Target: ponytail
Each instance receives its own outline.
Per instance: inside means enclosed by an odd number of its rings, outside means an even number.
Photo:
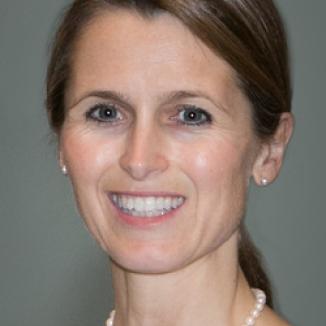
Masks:
[[[266,304],[271,308],[273,308],[273,299],[272,288],[271,283],[264,268],[262,256],[260,252],[254,244],[243,222],[240,228],[240,239],[238,252],[239,254],[239,260],[240,266],[251,288],[258,288],[264,291],[266,295]]]

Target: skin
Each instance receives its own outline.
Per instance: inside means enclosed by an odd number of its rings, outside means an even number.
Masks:
[[[116,326],[199,325],[240,325],[254,305],[254,299],[237,262],[237,246],[239,234],[239,225],[244,213],[249,182],[252,177],[259,183],[263,177],[272,182],[278,174],[286,145],[291,135],[293,122],[290,114],[283,114],[276,135],[268,142],[262,143],[254,133],[251,115],[251,105],[237,85],[235,74],[231,67],[197,39],[179,21],[165,13],[153,19],[143,18],[133,12],[118,10],[97,17],[85,30],[76,45],[71,79],[66,96],[66,117],[59,139],[59,161],[66,165],[80,212],[91,234],[111,257],[116,310]],[[108,192],[157,192],[178,193],[187,199],[172,219],[142,228],[127,225],[118,218],[115,210],[108,198]],[[179,112],[186,105],[196,106],[208,113],[212,121],[201,125],[181,124],[183,117]],[[112,123],[86,119],[87,112],[99,103],[113,106],[117,117]],[[285,325],[270,309],[265,309],[256,325]],[[200,121],[206,121],[206,115],[202,113]]]

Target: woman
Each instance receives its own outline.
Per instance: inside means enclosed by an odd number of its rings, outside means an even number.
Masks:
[[[113,282],[115,293],[115,309],[106,325],[122,326],[145,325],[254,325],[261,326],[290,325],[272,311],[272,299],[268,280],[259,261],[259,257],[242,224],[250,179],[265,187],[277,177],[293,127],[293,118],[290,112],[291,94],[286,42],[281,20],[272,0],[190,0],[132,1],[76,0],[68,10],[57,33],[48,70],[47,107],[50,124],[58,137],[58,154],[63,173],[70,178],[79,210],[91,234],[111,258]]]

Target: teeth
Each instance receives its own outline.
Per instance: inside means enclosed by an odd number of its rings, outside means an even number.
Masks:
[[[147,197],[149,198],[145,198],[145,209],[144,209],[146,212],[156,210],[156,199],[153,197]]]
[[[177,208],[178,206],[178,198],[174,198],[172,201],[172,206],[173,208]]]
[[[162,197],[158,197],[157,199],[156,197],[156,209],[158,210],[162,210],[164,207],[164,199]]]
[[[150,217],[154,216],[154,211],[147,211],[146,214],[147,217]]]
[[[143,200],[139,197],[138,197],[134,199],[134,209],[139,212],[139,211],[143,211],[145,207],[145,203],[144,200]],[[123,208],[125,207],[120,205],[118,205]]]
[[[133,207],[133,200],[130,196],[128,199],[127,197],[127,203],[126,208],[130,210],[133,209],[134,205]]]
[[[114,203],[122,210],[126,213],[134,216],[141,217],[146,217],[161,216],[172,210],[177,208],[182,205],[184,201],[184,197],[156,197],[152,196],[146,197],[130,196],[113,194],[111,198]]]
[[[171,198],[167,198],[169,197],[165,198],[164,199],[164,208],[167,209],[171,208],[173,206],[171,205],[172,201]]]
[[[128,202],[128,198],[126,197],[122,197],[122,205],[123,207],[127,207]]]

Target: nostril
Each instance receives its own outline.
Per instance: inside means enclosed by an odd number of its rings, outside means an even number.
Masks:
[[[168,161],[163,157],[157,154],[147,157],[135,157],[124,155],[120,158],[120,165],[122,169],[126,172],[133,178],[137,180],[142,180],[150,175],[158,173],[165,171],[168,166]]]

